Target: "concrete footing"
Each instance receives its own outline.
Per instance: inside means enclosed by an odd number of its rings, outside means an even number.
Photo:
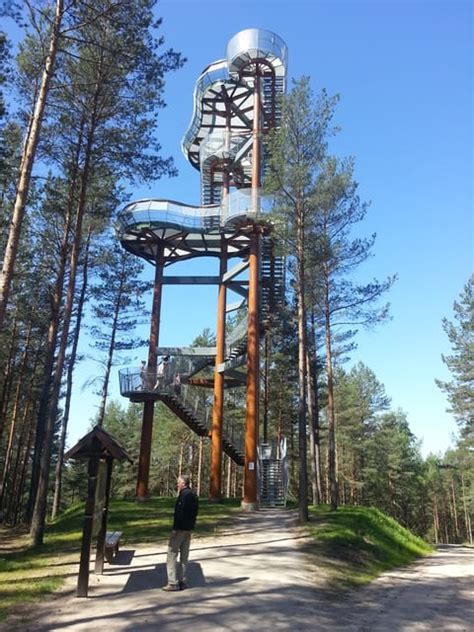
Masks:
[[[242,511],[247,512],[259,511],[259,503],[257,502],[246,502],[242,500],[241,503],[241,507]]]

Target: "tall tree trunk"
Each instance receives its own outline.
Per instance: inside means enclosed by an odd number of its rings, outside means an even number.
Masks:
[[[103,381],[102,391],[98,415],[97,418],[97,425],[102,427],[105,414],[110,376],[112,365],[117,331],[117,327],[119,319],[120,309],[123,294],[123,290],[126,274],[126,270],[122,269],[121,273],[119,289],[115,302],[114,308],[113,319],[111,329],[111,336],[107,356],[106,366]]]
[[[329,272],[326,264],[323,265],[325,288],[324,303],[325,325],[326,368],[327,376],[328,398],[328,470],[329,486],[330,504],[332,510],[336,510],[338,505],[338,490],[337,469],[336,446],[336,422],[334,392],[334,378],[333,373],[332,348],[329,291]]]
[[[27,366],[28,355],[30,350],[31,333],[32,329],[32,323],[30,322],[26,338],[24,350],[17,377],[17,383],[14,401],[8,442],[4,460],[2,478],[0,482],[0,507],[2,507],[6,483],[9,472],[10,465],[14,447],[15,438],[17,434],[17,428],[19,416],[20,403],[24,390],[24,378]]]
[[[310,416],[310,447],[312,478],[313,504],[318,506],[322,501],[322,484],[320,444],[320,434],[319,411],[316,358],[316,343],[315,318],[314,311],[311,311],[310,326],[311,327],[308,346],[307,366],[308,380],[308,405]]]
[[[229,499],[231,495],[231,486],[233,467],[233,463],[229,456],[227,458],[228,468],[227,473],[226,494],[226,495]]]
[[[20,425],[19,439],[16,451],[16,456],[11,479],[14,483],[13,487],[9,492],[7,515],[13,519],[13,524],[16,524],[16,516],[20,508],[16,506],[20,503],[26,467],[30,452],[30,446],[34,431],[35,407],[35,384],[37,379],[36,372],[42,356],[42,351],[41,347],[36,350],[35,358],[27,388],[25,388],[25,404]],[[18,475],[22,454],[25,464],[20,477]],[[27,446],[23,456],[23,448],[26,440]],[[17,489],[21,487],[21,494]]]
[[[433,524],[434,536],[435,544],[439,544],[439,519],[437,501],[435,496],[433,500]]]
[[[19,174],[19,178],[7,245],[5,251],[2,272],[0,280],[0,329],[2,329],[5,318],[6,310],[12,282],[22,223],[25,212],[32,170],[41,129],[47,96],[51,79],[53,75],[60,34],[60,29],[63,16],[63,0],[56,0],[55,16],[52,26],[48,52],[45,62],[38,96],[36,102],[34,112],[28,134],[24,145]]]
[[[23,455],[23,459],[21,469],[20,478],[16,494],[16,501],[13,501],[13,495],[12,498],[12,503],[9,508],[10,515],[14,514],[13,519],[14,526],[23,520],[23,506],[22,499],[24,492],[30,452],[31,446],[33,442],[33,425],[30,425],[29,431],[25,448]]]
[[[466,538],[469,542],[472,547],[473,539],[470,516],[466,500],[465,489],[464,476],[461,470],[461,485],[463,506],[465,527],[466,533]]]
[[[264,360],[263,383],[263,441],[268,442],[268,420],[269,398],[269,367],[270,345],[269,341],[270,331],[268,331],[264,339]]]
[[[2,391],[0,401],[0,446],[1,444],[8,410],[10,393],[13,377],[13,366],[17,347],[18,319],[18,310],[15,310],[15,315],[8,348],[7,358],[3,373],[3,380]]]
[[[359,504],[358,503],[357,484],[358,477],[356,460],[356,456],[353,452],[352,457],[352,461],[351,484],[351,503],[355,505]],[[341,460],[344,460],[344,456],[341,454]]]
[[[62,473],[69,416],[72,395],[73,375],[77,353],[82,321],[83,310],[88,282],[88,270],[90,241],[92,229],[89,227],[85,248],[85,257],[83,267],[82,285],[77,307],[77,316],[72,347],[67,372],[67,378],[65,402],[58,453],[58,457],[55,472],[55,483],[53,503],[51,515],[53,519],[58,515],[61,501]]]
[[[299,395],[298,408],[299,460],[299,483],[298,487],[299,507],[299,519],[301,523],[308,522],[308,509],[307,490],[308,486],[307,477],[307,465],[306,418],[306,321],[305,298],[305,268],[304,263],[305,251],[303,209],[299,209],[298,220],[297,253],[297,266],[298,270],[297,283],[298,340],[298,375]]]
[[[30,523],[36,498],[41,458],[44,442],[46,421],[50,402],[52,376],[60,319],[60,309],[63,295],[69,247],[69,243],[72,220],[72,210],[76,193],[80,158],[82,151],[85,118],[83,114],[80,121],[78,137],[73,158],[71,164],[71,171],[63,235],[60,250],[59,262],[53,294],[51,300],[51,311],[43,373],[44,377],[39,402],[32,471],[30,486],[30,491],[27,509],[27,518]]]
[[[197,472],[197,488],[196,492],[198,496],[200,495],[202,482],[201,480],[202,476],[203,456],[203,437],[199,437],[198,463]]]
[[[46,515],[48,486],[52,444],[54,429],[57,417],[61,382],[68,339],[70,322],[72,317],[75,293],[75,286],[82,236],[82,224],[85,211],[87,192],[92,160],[92,149],[95,133],[97,101],[99,92],[99,85],[96,85],[95,97],[91,106],[92,114],[85,150],[84,165],[81,176],[81,186],[76,215],[73,244],[71,254],[68,286],[63,317],[63,326],[61,340],[59,347],[52,387],[50,411],[45,423],[44,442],[40,464],[40,473],[30,533],[35,546],[43,543],[45,521]]]
[[[70,214],[68,209],[64,228],[57,273],[54,290],[51,300],[51,309],[43,369],[43,382],[39,398],[32,466],[29,498],[26,511],[27,521],[30,522],[36,498],[41,458],[44,443],[46,419],[50,400],[52,375],[60,320],[60,310],[63,293],[64,280],[66,272],[67,257],[70,227]]]
[[[184,450],[185,446],[185,441],[183,440],[180,445],[179,457],[178,466],[178,477],[182,475],[183,473]]]
[[[452,507],[454,523],[454,531],[455,541],[457,542],[459,538],[459,528],[458,515],[456,503],[456,496],[454,482],[454,475],[451,478],[451,491]]]

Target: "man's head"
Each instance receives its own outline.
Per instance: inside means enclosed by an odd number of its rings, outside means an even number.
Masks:
[[[187,475],[180,475],[177,480],[177,487],[179,491],[180,491],[185,488],[190,486],[190,477]]]

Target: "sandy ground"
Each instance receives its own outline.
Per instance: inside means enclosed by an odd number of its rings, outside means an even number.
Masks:
[[[154,548],[130,548],[125,542],[113,564],[107,564],[103,576],[90,575],[89,598],[75,598],[76,572],[70,575],[63,590],[15,618],[9,618],[0,630],[38,632],[66,630],[75,631],[179,631],[193,632],[255,630],[259,632],[274,631],[367,631],[474,630],[473,586],[474,582],[474,550],[456,546],[441,547],[438,553],[404,569],[387,573],[365,588],[336,596],[326,586],[323,574],[316,568],[309,566],[302,549],[306,539],[295,523],[295,514],[287,510],[267,510],[252,514],[241,514],[235,528],[214,538],[196,539],[192,543],[189,577],[190,589],[167,594],[160,589],[166,582],[166,545],[162,543]]]

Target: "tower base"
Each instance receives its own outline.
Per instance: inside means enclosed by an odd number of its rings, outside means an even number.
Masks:
[[[257,502],[245,502],[243,499],[241,502],[241,507],[242,511],[247,512],[259,511],[259,503]]]

